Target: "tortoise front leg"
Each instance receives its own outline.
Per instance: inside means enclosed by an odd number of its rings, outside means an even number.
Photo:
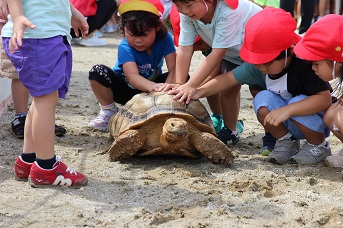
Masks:
[[[112,161],[116,161],[124,159],[133,156],[144,144],[146,140],[146,134],[140,134],[139,130],[128,130],[122,134],[117,138],[115,140],[112,144],[109,149],[110,159]]]
[[[192,132],[189,137],[190,137],[189,140],[200,153],[209,160],[214,163],[218,163],[226,165],[231,165],[233,161],[234,157],[232,154],[230,149],[222,142],[217,138],[211,134],[206,132]]]

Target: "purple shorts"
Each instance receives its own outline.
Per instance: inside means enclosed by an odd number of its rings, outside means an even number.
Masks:
[[[72,68],[72,51],[70,46],[65,37],[59,36],[42,39],[22,39],[23,44],[13,55],[9,50],[9,42],[10,38],[2,38],[4,48],[9,58],[18,72],[19,79],[30,92],[31,96],[36,97],[52,93],[57,90],[60,98],[65,98],[69,86]]]

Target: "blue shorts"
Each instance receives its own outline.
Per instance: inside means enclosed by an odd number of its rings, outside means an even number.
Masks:
[[[327,138],[330,134],[330,129],[326,127],[323,121],[323,115],[324,111],[318,113],[310,115],[302,116],[292,116],[287,120],[283,123],[290,133],[298,140],[305,139],[304,135],[302,133],[299,129],[293,122],[292,120],[296,121],[309,129],[319,133],[324,133]],[[279,95],[272,92],[268,90],[263,90],[256,95],[254,99],[254,110],[257,116],[257,111],[262,107],[266,107],[270,111],[280,108],[289,104],[297,102],[309,97],[305,95],[300,95],[290,98],[292,99],[287,100],[283,98]]]
[[[66,38],[62,36],[56,36],[56,37],[41,39],[22,39],[23,44],[13,55],[9,50],[9,42],[10,38],[2,38],[5,51],[18,73],[19,79],[30,92],[31,96],[36,97],[52,93],[57,90],[60,98],[65,98],[66,94],[68,91],[72,68],[72,50]]]

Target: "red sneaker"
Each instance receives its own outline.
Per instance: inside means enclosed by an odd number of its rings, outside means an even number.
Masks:
[[[26,181],[27,180],[30,173],[30,170],[33,163],[30,163],[23,161],[21,156],[18,156],[18,157],[15,162],[14,169],[16,176],[15,178],[18,180],[22,181]]]
[[[57,157],[57,160],[52,169],[43,169],[35,162],[33,163],[28,180],[32,187],[40,187],[57,186],[76,187],[80,187],[86,185],[88,181],[87,177],[80,173],[75,171],[62,162],[60,157]]]

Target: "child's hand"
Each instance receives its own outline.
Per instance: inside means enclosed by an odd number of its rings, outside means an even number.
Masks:
[[[279,108],[274,110],[267,114],[264,120],[264,123],[262,124],[266,125],[267,123],[273,126],[278,126],[285,121],[290,118],[291,115],[288,113],[287,108],[283,107],[284,108]]]
[[[169,91],[168,94],[177,94],[172,98],[175,99],[179,99],[179,102],[181,102],[185,101],[186,104],[188,104],[192,98],[193,96],[196,92],[196,87],[195,87],[189,82],[185,83],[187,84],[180,85],[180,86],[176,88],[176,87]]]
[[[164,86],[160,88],[159,92],[160,91],[162,91],[167,92],[167,91],[178,87],[180,85],[178,84],[174,84],[164,83]]]
[[[79,28],[81,31],[82,38],[83,37],[84,37],[88,34],[89,28],[89,26],[87,22],[85,17],[74,7],[71,5],[72,18],[71,19],[71,25],[74,30],[76,36],[79,37]]]
[[[16,49],[17,51],[19,47],[22,46],[22,36],[26,28],[34,29],[36,26],[28,20],[25,16],[22,15],[17,17],[13,21],[13,35],[10,40],[9,43],[9,47],[12,54]]]
[[[155,83],[155,84],[152,89],[152,91],[160,92],[164,90],[164,88],[169,84],[165,83]]]
[[[7,0],[0,0],[0,19],[5,20],[7,21],[7,17],[9,14],[8,8],[7,5]]]

